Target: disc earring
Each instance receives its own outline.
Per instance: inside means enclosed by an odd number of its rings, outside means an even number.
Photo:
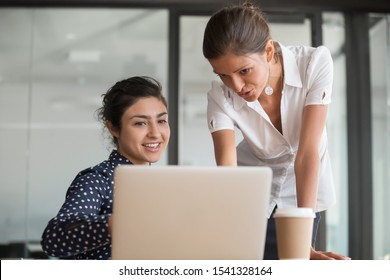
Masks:
[[[270,66],[269,68],[269,74],[268,78],[267,85],[264,91],[265,91],[265,93],[269,96],[273,94],[273,89],[270,85],[269,83],[270,75]]]

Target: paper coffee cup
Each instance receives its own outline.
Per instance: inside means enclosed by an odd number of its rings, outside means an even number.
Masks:
[[[274,215],[276,226],[276,232],[278,252],[278,256],[280,260],[289,259],[310,259],[311,243],[312,239],[313,223],[315,215],[311,208],[277,208]]]

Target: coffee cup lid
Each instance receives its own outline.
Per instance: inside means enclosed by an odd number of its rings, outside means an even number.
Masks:
[[[275,214],[273,216],[274,218],[283,217],[307,217],[314,218],[315,216],[314,212],[313,212],[312,208],[307,208],[300,207],[296,208],[278,208],[275,210]]]

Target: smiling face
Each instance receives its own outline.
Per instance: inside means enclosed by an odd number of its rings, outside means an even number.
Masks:
[[[118,152],[134,164],[140,165],[144,165],[158,161],[167,147],[170,136],[170,129],[168,121],[168,116],[167,109],[163,102],[154,97],[147,97],[139,99],[125,111],[121,119],[121,127],[119,131],[115,129],[108,122],[107,126],[112,135],[117,138],[117,146]]]
[[[236,55],[230,52],[229,52],[215,59],[210,59],[209,61],[214,71],[221,79],[224,84],[236,92],[241,97],[250,102],[257,100],[267,85],[267,82],[269,74],[269,70],[266,58],[266,54],[261,55],[257,53],[245,55]]]

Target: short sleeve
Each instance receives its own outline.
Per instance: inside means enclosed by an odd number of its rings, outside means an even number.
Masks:
[[[232,107],[231,101],[227,97],[228,94],[217,81],[212,81],[212,87],[209,91],[207,97],[208,97],[207,110],[207,119],[209,131],[212,133],[216,131],[227,129],[234,130],[234,123],[232,119],[228,115],[225,111]]]
[[[305,105],[325,105],[330,104],[331,100],[333,81],[333,62],[329,49],[323,46],[319,46],[313,53],[309,64],[307,68],[306,76],[307,82],[307,93]]]

